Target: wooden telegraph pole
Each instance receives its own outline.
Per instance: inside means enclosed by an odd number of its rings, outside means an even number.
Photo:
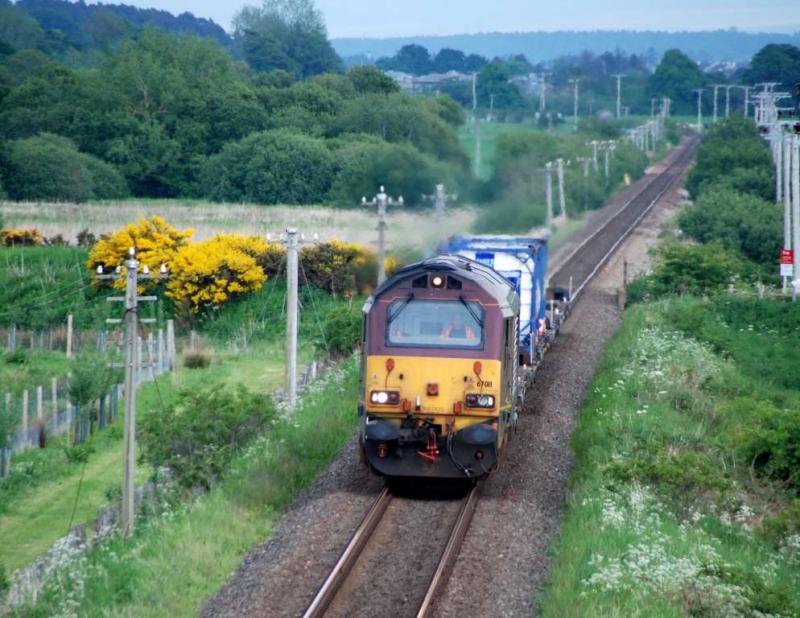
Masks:
[[[162,264],[160,274],[154,275],[150,274],[147,266],[139,273],[140,262],[136,258],[135,248],[131,247],[125,264],[126,270],[125,276],[126,284],[125,297],[108,297],[109,302],[123,302],[125,307],[124,323],[125,329],[125,351],[126,357],[124,365],[125,375],[124,391],[125,399],[125,413],[123,463],[122,498],[120,523],[122,535],[131,535],[135,526],[135,485],[136,455],[136,394],[138,383],[138,373],[141,363],[138,353],[138,323],[153,323],[155,319],[138,319],[138,303],[143,302],[156,302],[157,296],[138,296],[138,284],[140,280],[167,279],[167,268]],[[116,280],[122,276],[119,272],[107,275],[103,274],[103,266],[98,266],[97,278],[101,280]],[[119,319],[108,319],[107,323],[118,324],[124,321]]]
[[[367,201],[366,197],[362,197],[362,206],[377,206],[378,220],[378,285],[380,285],[386,280],[385,263],[385,239],[387,206],[404,206],[404,199],[400,195],[397,200],[392,199],[386,194],[384,186],[380,186],[380,191],[371,201]]]

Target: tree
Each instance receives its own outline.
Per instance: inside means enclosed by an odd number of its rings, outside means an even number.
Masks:
[[[207,163],[205,174],[207,195],[212,199],[220,201],[249,201],[266,204],[303,204],[320,203],[325,199],[332,182],[334,167],[333,156],[322,140],[289,132],[284,129],[254,133],[240,141],[227,144],[219,154],[212,156]]]
[[[739,117],[731,117],[711,128],[698,151],[696,164],[687,180],[687,188],[696,198],[710,185],[721,181],[733,182],[732,178],[726,179],[732,174],[741,168],[744,178],[766,176],[769,185],[774,188],[774,168],[769,150],[764,141],[759,135],[753,122]],[[767,198],[774,197],[774,189],[767,189],[768,193],[760,195]],[[744,188],[740,180],[736,180],[740,188]]]
[[[436,72],[445,73],[449,71],[456,71],[461,72],[467,70],[467,57],[463,51],[447,48],[442,48],[437,54],[433,61],[433,68]]]
[[[690,206],[682,212],[679,220],[681,228],[688,236],[702,243],[720,242],[725,248],[736,252],[757,263],[767,267],[774,266],[782,243],[783,227],[782,212],[771,203],[756,197],[728,189],[704,192],[694,205]]]
[[[524,106],[524,100],[517,86],[509,82],[510,72],[505,63],[498,61],[494,61],[484,66],[478,73],[476,88],[478,101],[478,105],[489,108],[492,95],[494,95],[494,108],[499,109],[505,109],[518,108]]]
[[[702,87],[706,82],[706,78],[696,63],[679,50],[673,49],[666,52],[653,74],[648,78],[646,90],[648,96],[655,97],[669,97],[673,102],[673,110],[689,114],[693,108],[696,95],[693,90]]]
[[[258,71],[268,71],[278,69],[287,71],[299,79],[327,72],[340,71],[341,63],[327,37],[327,32],[320,12],[316,9],[312,0],[264,0],[261,7],[244,7],[236,16],[233,23],[235,44],[240,53],[252,68]]]
[[[378,68],[366,65],[362,65],[353,68],[348,72],[348,76],[358,94],[389,94],[401,91],[398,84]]]
[[[454,187],[460,178],[458,171],[451,166],[436,161],[420,152],[410,144],[390,144],[376,137],[362,136],[349,136],[335,141],[335,152],[338,163],[338,170],[330,194],[332,200],[343,205],[354,205],[364,196],[372,195],[381,184],[390,187],[393,193],[403,195],[407,205],[412,207],[421,204],[423,194],[432,194],[437,183],[444,183]]]
[[[49,200],[82,202],[94,198],[104,198],[121,197],[127,194],[127,188],[120,174],[105,162],[79,151],[71,141],[66,138],[52,134],[43,133],[37,136],[9,142],[6,149],[6,166],[8,174],[8,193],[11,198],[17,200]]]
[[[744,74],[744,79],[747,83],[754,84],[764,82],[779,82],[783,88],[793,91],[796,83],[800,82],[800,48],[789,44],[768,44],[755,54],[751,60],[750,67]]]
[[[336,118],[332,134],[357,133],[365,133],[377,136],[394,143],[410,142],[420,151],[463,166],[467,165],[466,156],[459,144],[455,132],[431,108],[425,100],[400,93],[388,95],[367,95],[349,100],[344,103],[340,115]]]
[[[433,69],[433,64],[428,50],[422,46],[414,44],[402,46],[395,56],[391,58],[384,58],[378,61],[377,66],[382,69],[399,71],[416,75],[429,74]]]

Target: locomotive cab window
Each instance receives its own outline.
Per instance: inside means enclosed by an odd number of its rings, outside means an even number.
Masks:
[[[391,303],[387,310],[386,344],[392,346],[482,349],[484,342],[484,310],[478,303],[458,300],[438,301],[406,299],[400,299]]]

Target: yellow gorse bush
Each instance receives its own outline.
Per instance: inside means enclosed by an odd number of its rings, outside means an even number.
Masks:
[[[335,295],[340,293],[348,297],[366,291],[374,284],[374,275],[377,261],[375,254],[361,245],[334,240],[313,245],[304,248],[301,255],[305,282],[325,290]]]
[[[180,306],[195,314],[203,309],[220,306],[235,297],[261,289],[267,275],[257,261],[257,257],[267,252],[271,247],[260,238],[232,235],[220,235],[204,241],[185,245],[178,250],[171,263],[171,276],[167,284],[167,295]]]
[[[16,246],[36,246],[41,245],[45,242],[39,230],[33,228],[28,229],[6,229],[0,230],[0,244],[7,247]]]
[[[162,263],[169,268],[170,276],[166,284],[166,293],[187,316],[218,307],[238,297],[259,290],[268,278],[284,276],[286,248],[254,236],[222,234],[204,241],[192,242],[193,230],[181,231],[171,226],[162,217],[155,216],[121,228],[97,243],[91,251],[87,266],[93,270],[100,264],[108,271],[121,267],[121,273],[125,271],[124,265],[130,247],[136,247],[138,260],[156,273]],[[315,286],[335,295],[340,294],[349,297],[371,291],[374,285],[377,260],[375,254],[361,245],[334,241],[304,246],[301,251],[301,283]],[[391,260],[387,260],[388,269],[393,270],[399,265]],[[124,289],[124,277],[113,284]]]
[[[119,267],[125,272],[124,263],[128,256],[130,247],[136,248],[136,257],[144,267],[144,264],[156,273],[163,263],[171,268],[178,250],[187,246],[195,231],[190,229],[182,231],[170,225],[163,218],[153,215],[150,219],[142,218],[135,224],[129,224],[97,242],[90,252],[87,267],[93,270],[102,265],[106,270],[113,270]],[[126,282],[122,278],[114,282],[114,286],[123,290]]]

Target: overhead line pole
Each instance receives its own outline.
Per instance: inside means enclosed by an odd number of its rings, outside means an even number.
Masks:
[[[298,241],[298,232],[296,228],[286,228],[287,238],[287,352],[286,375],[288,404],[290,409],[294,410],[297,398],[297,353],[299,318],[298,314],[299,310],[298,295],[299,282],[298,265],[299,260]]]
[[[377,282],[380,286],[386,279],[385,263],[386,243],[385,237],[387,224],[386,222],[387,206],[404,206],[403,196],[399,196],[395,201],[386,194],[384,186],[380,186],[380,191],[371,201],[367,201],[366,197],[362,197],[362,205],[369,206],[377,206],[378,220],[378,269]]]
[[[545,164],[546,180],[545,188],[546,192],[546,205],[547,209],[546,216],[546,226],[548,231],[552,231],[553,217],[552,190],[552,162],[548,162]]]
[[[791,138],[792,148],[792,183],[793,187],[792,196],[792,220],[793,236],[792,241],[794,250],[793,255],[793,274],[792,297],[793,302],[797,302],[797,297],[800,292],[800,148],[800,137],[794,134]]]
[[[556,160],[557,172],[557,176],[559,196],[559,204],[560,212],[563,217],[566,217],[565,187],[564,184],[564,162],[563,158],[559,158]]]
[[[792,191],[791,187],[792,181],[793,149],[794,138],[790,135],[783,134],[778,145],[782,149],[783,165],[783,196],[784,218],[784,237],[783,248],[786,250],[791,250],[793,246],[792,231]],[[789,282],[787,277],[783,277],[783,289],[785,294]],[[794,191],[797,192],[798,187],[794,186]]]
[[[613,77],[615,77],[617,81],[616,84],[617,95],[616,100],[616,117],[618,120],[621,116],[621,85],[624,74],[614,74]]]
[[[704,89],[700,88],[693,91],[697,93],[697,128],[698,132],[702,133],[703,128],[702,121],[702,94]]]

